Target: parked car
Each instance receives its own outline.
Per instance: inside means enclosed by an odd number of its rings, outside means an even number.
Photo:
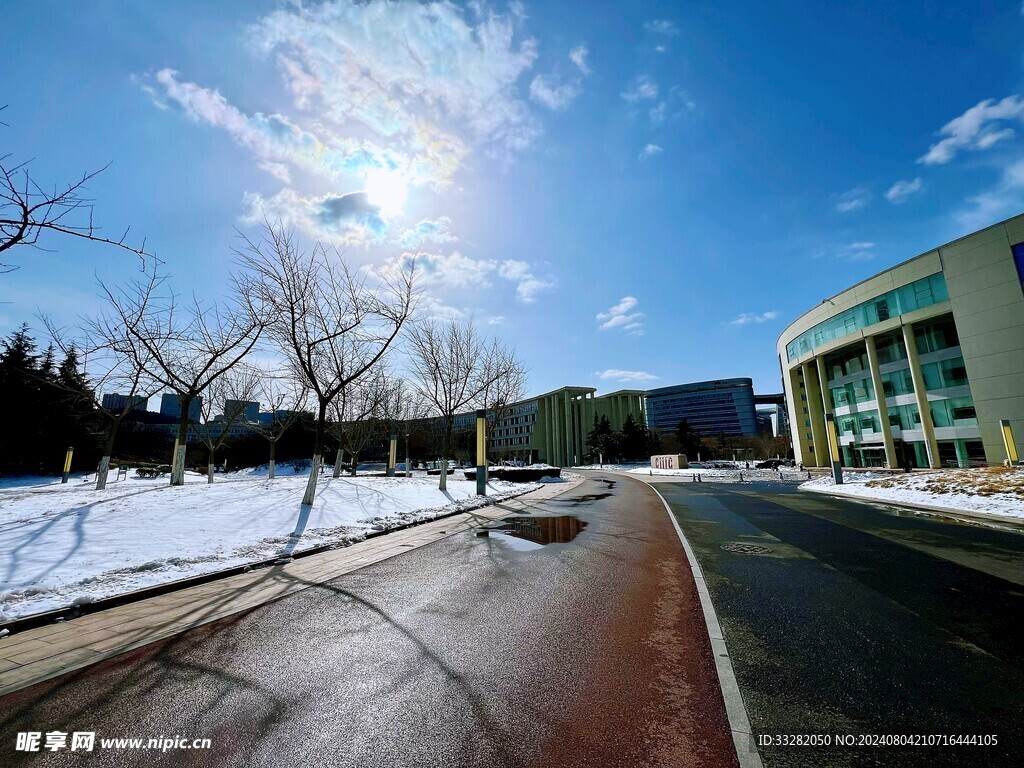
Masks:
[[[769,459],[755,464],[755,469],[778,469],[779,467],[787,465],[787,461],[780,459]]]

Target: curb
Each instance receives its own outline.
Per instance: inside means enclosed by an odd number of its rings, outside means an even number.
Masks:
[[[738,760],[741,768],[763,768],[744,702],[741,694],[718,618],[699,563],[675,516],[667,502],[654,484],[645,482],[657,495],[663,504],[683,547],[695,580],[714,657],[727,715]]]
[[[881,498],[869,497],[843,493],[832,490],[813,488],[797,488],[798,491],[821,494],[835,498],[868,504],[884,506],[915,511],[932,516],[942,516],[954,519],[962,519],[968,522],[979,522],[1000,523],[1013,528],[1024,528],[1024,519],[955,508],[912,503]]]

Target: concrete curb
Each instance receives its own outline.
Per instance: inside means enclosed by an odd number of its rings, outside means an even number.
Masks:
[[[698,560],[669,505],[653,483],[646,483],[657,495],[662,502],[684,549],[695,580],[714,656],[716,668],[737,755],[741,768],[763,768],[743,698],[738,685],[722,630]],[[637,478],[644,482],[641,476]]]
[[[869,497],[835,491],[834,489],[818,488],[798,488],[799,491],[821,494],[841,499],[926,513],[930,516],[943,516],[955,519],[961,518],[969,522],[975,522],[982,521],[1002,524],[1016,528],[1024,528],[1024,519],[962,509],[912,503],[881,498]]]

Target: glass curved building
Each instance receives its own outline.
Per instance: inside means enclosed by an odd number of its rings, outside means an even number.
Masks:
[[[829,466],[825,413],[834,416],[843,465],[934,467],[1000,463],[1008,457],[1007,440],[1014,444],[1017,456],[1024,454],[1024,414],[1024,214],[985,229],[918,256],[846,289],[805,313],[784,330],[777,344],[795,455],[807,465]]]

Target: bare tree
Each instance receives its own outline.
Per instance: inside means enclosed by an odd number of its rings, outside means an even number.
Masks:
[[[258,303],[250,301],[203,305],[196,297],[182,307],[173,293],[167,290],[166,278],[153,265],[144,276],[115,291],[100,283],[109,307],[95,320],[94,328],[106,346],[129,358],[133,366],[143,368],[151,379],[178,396],[180,408],[177,442],[172,464],[171,485],[184,484],[184,466],[191,407],[214,382],[241,362],[259,340],[265,321]]]
[[[514,354],[508,353],[499,342],[485,340],[472,320],[451,319],[447,321],[426,320],[414,326],[410,336],[410,366],[416,378],[416,385],[422,395],[438,413],[441,419],[443,432],[439,489],[446,490],[448,458],[452,456],[454,419],[456,414],[482,406],[485,393],[494,388],[496,379],[508,372],[500,361],[504,357],[514,360]]]
[[[480,397],[481,408],[487,410],[487,442],[488,446],[495,431],[511,414],[513,404],[523,398],[525,391],[527,371],[513,349],[506,347],[495,340],[492,344],[486,356],[487,370],[484,375],[485,387]]]
[[[238,365],[212,381],[206,391],[201,408],[201,420],[191,426],[193,431],[208,449],[207,473],[208,483],[214,483],[216,452],[230,440],[233,426],[244,423],[245,408],[255,395],[258,384],[258,372],[244,365]],[[223,412],[216,418],[215,413],[222,408]]]
[[[288,371],[273,371],[263,370],[258,376],[258,385],[257,394],[266,405],[269,419],[251,425],[254,431],[269,442],[268,479],[272,480],[275,476],[276,452],[277,443],[290,428],[297,423],[304,413],[303,409],[306,403],[308,391],[304,384]]]
[[[313,504],[321,464],[328,410],[330,405],[343,389],[363,376],[381,361],[399,334],[414,306],[413,269],[404,270],[393,278],[384,277],[379,285],[371,287],[354,275],[336,251],[330,251],[318,243],[309,251],[300,251],[290,231],[267,223],[260,243],[244,237],[245,247],[238,253],[255,276],[248,284],[249,293],[269,308],[272,318],[268,327],[270,337],[288,359],[293,371],[308,387],[317,405],[315,436],[311,472],[302,503]]]
[[[0,155],[0,254],[18,245],[41,247],[37,244],[42,234],[47,231],[115,246],[142,257],[151,256],[145,249],[145,241],[136,246],[127,243],[128,229],[118,238],[105,237],[94,223],[93,216],[94,201],[85,195],[88,184],[108,167],[84,173],[78,181],[46,189],[31,176],[28,169],[29,161],[10,163],[11,153]],[[17,266],[0,262],[0,273],[13,271]]]
[[[378,369],[370,372],[363,379],[351,383],[342,389],[330,406],[334,419],[330,429],[340,445],[334,466],[333,477],[340,477],[344,454],[348,454],[351,460],[349,473],[355,477],[360,453],[375,439],[381,435],[382,429],[380,415],[387,382],[384,372]]]
[[[131,412],[145,409],[146,403],[162,386],[149,378],[145,364],[136,364],[136,360],[108,344],[91,331],[93,321],[83,317],[80,327],[73,329],[58,328],[48,316],[40,316],[42,321],[55,345],[68,357],[79,351],[84,362],[83,373],[89,384],[89,392],[96,410],[108,422],[104,445],[97,471],[95,490],[105,490],[116,439],[121,426]],[[111,390],[117,394],[124,393],[117,405],[105,406],[103,395]],[[139,362],[146,363],[148,358]]]

